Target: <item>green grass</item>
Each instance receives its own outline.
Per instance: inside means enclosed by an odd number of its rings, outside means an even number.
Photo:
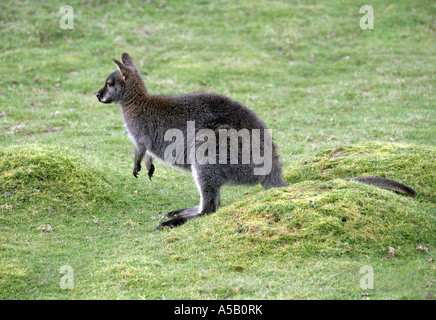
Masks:
[[[436,4],[428,1],[374,1],[374,30],[362,30],[359,26],[361,4],[350,1],[309,1],[277,2],[265,1],[119,2],[112,1],[70,2],[75,14],[74,30],[59,29],[60,5],[55,2],[0,2],[0,244],[0,299],[363,299],[434,299],[435,197],[435,82],[436,50],[434,42]],[[271,128],[282,159],[287,188],[264,191],[259,187],[226,187],[222,192],[222,208],[213,215],[194,220],[177,229],[152,232],[164,212],[198,204],[199,197],[192,177],[158,163],[152,183],[142,171],[139,179],[133,179],[133,147],[124,131],[119,106],[99,104],[94,95],[101,88],[107,75],[116,69],[111,57],[120,58],[122,52],[128,52],[140,67],[151,94],[171,94],[205,91],[222,93],[249,106]],[[404,182],[418,191],[418,197],[411,198],[339,178],[360,175],[376,175]],[[69,264],[74,270],[74,289],[62,289],[60,267]],[[364,290],[359,286],[362,266],[374,268],[374,288]],[[395,255],[389,256],[388,246],[395,248]],[[428,253],[417,249],[418,245],[429,248]],[[39,231],[50,224],[52,232]]]

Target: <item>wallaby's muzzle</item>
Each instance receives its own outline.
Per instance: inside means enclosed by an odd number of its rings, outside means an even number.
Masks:
[[[104,87],[98,91],[96,95],[97,98],[99,102],[104,103],[111,103],[110,99],[104,98],[105,95],[104,90],[105,88]]]

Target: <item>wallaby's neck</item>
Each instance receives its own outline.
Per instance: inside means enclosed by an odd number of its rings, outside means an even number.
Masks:
[[[144,82],[140,79],[136,80],[136,79],[126,87],[124,95],[124,98],[121,104],[122,107],[132,107],[137,106],[142,104],[142,102],[148,100],[150,96],[148,93],[147,89]]]

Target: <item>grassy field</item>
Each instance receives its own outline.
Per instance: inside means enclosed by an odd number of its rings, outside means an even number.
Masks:
[[[55,1],[0,1],[0,299],[435,299],[436,189],[435,145],[436,3],[432,1],[373,1],[374,29],[360,29],[361,5],[354,1],[70,1],[74,14],[74,29],[60,29],[61,5]],[[150,94],[174,94],[205,91],[225,94],[254,110],[272,130],[282,161],[287,188],[263,191],[261,187],[227,187],[222,190],[222,208],[213,215],[190,221],[180,228],[153,232],[164,212],[198,204],[199,198],[192,176],[157,163],[152,183],[143,171],[138,180],[133,177],[133,146],[124,130],[119,106],[100,104],[94,96],[115,67],[111,57],[118,58],[127,51],[141,69]],[[377,175],[402,181],[420,192],[414,199],[365,185],[337,179],[356,175]],[[365,286],[365,277],[369,268],[373,273],[373,287]]]

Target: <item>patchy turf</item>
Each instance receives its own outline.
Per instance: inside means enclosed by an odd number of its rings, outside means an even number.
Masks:
[[[360,296],[355,287],[345,283],[351,279],[356,283],[356,261],[364,258],[370,266],[383,265],[384,271],[400,272],[398,268],[413,268],[415,260],[425,261],[427,254],[416,247],[434,248],[435,242],[435,204],[424,191],[434,189],[434,173],[431,169],[434,148],[395,144],[369,143],[353,146],[346,146],[297,162],[286,168],[285,177],[291,186],[259,193],[256,188],[242,200],[222,208],[213,215],[190,221],[183,227],[159,232],[150,232],[156,222],[152,216],[134,212],[126,215],[124,199],[134,201],[130,192],[124,188],[125,180],[117,171],[101,165],[97,160],[80,156],[67,148],[39,145],[11,146],[0,151],[0,188],[3,195],[0,210],[0,222],[2,234],[0,272],[0,283],[13,291],[2,291],[2,297],[20,297],[39,296],[48,286],[50,294],[43,297],[106,298],[120,297],[119,287],[124,287],[122,297],[132,297],[133,292],[146,298],[290,298]],[[420,194],[416,199],[364,184],[332,178],[364,173],[377,174],[381,167],[388,168],[387,172],[395,172],[395,177],[406,176]],[[296,288],[288,282],[277,284],[279,277],[296,268],[304,272],[319,270],[310,276],[316,278],[333,270],[346,270],[343,278],[320,295],[314,291],[323,282],[322,277],[311,285]],[[404,284],[391,295],[392,279],[387,277],[382,290],[377,291],[375,298],[431,295],[425,290],[431,264],[407,279],[418,282],[420,287],[411,293]],[[59,265],[74,265],[77,276],[75,290],[67,291],[59,289]],[[387,266],[383,259],[403,259],[403,264]],[[257,277],[267,280],[275,286],[256,286]],[[347,295],[336,286],[346,286],[351,290]],[[117,216],[107,216],[106,211],[119,212]],[[389,255],[388,247],[395,248],[395,255]],[[14,248],[22,248],[17,257]]]
[[[74,9],[74,29],[60,29],[61,3],[54,1],[32,1],[4,0],[0,2],[0,158],[0,298],[5,299],[297,299],[435,299],[434,279],[435,169],[433,164],[436,129],[434,82],[436,61],[434,1],[374,1],[374,30],[360,29],[361,4],[351,0],[331,1],[189,1],[68,1]],[[222,208],[215,214],[188,222],[184,227],[152,233],[164,212],[199,204],[199,196],[192,176],[158,164],[152,183],[142,171],[138,180],[132,177],[133,146],[126,135],[118,105],[103,105],[94,98],[109,73],[116,70],[111,58],[119,58],[122,52],[129,52],[140,69],[151,94],[178,94],[200,91],[222,93],[250,107],[272,130],[284,167],[285,178],[291,185],[287,188],[265,192],[259,187],[233,186],[222,189]],[[413,199],[373,187],[337,179],[356,175],[375,175],[398,180],[416,189],[420,193]],[[361,266],[372,266],[375,272],[374,289],[364,292],[359,285]],[[74,269],[74,289],[60,288],[61,267],[67,265]],[[387,244],[397,250],[390,256]],[[430,250],[416,250],[419,245]]]

